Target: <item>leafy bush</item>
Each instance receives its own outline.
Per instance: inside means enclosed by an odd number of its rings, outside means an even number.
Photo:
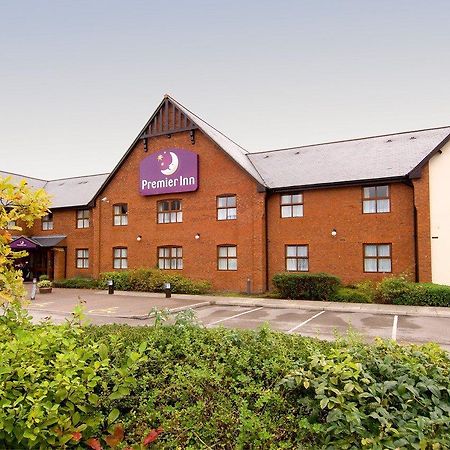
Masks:
[[[157,449],[187,448],[298,449],[446,449],[450,440],[450,356],[435,345],[419,346],[401,346],[396,343],[379,341],[370,347],[352,338],[330,343],[289,334],[273,332],[264,327],[257,331],[218,328],[206,329],[192,325],[192,317],[185,313],[170,326],[136,327],[117,325],[81,327],[73,323],[62,326],[32,325],[7,315],[0,318],[0,448],[85,448],[86,440],[111,434],[102,440],[108,443],[120,440],[120,448],[141,448],[142,437],[148,433],[144,443],[158,437]]]
[[[311,274],[307,273],[279,273],[274,276],[272,280],[274,285],[283,298],[296,299],[326,300],[330,299],[335,295],[337,290],[341,283],[338,277],[324,273]]]
[[[328,299],[336,302],[359,303],[373,303],[369,293],[366,292],[357,288],[340,287],[334,295]]]
[[[404,278],[400,277],[396,278],[393,277],[382,280],[379,284],[377,290],[377,300],[383,303],[391,303],[399,305],[434,306],[438,306],[446,307],[450,306],[450,287],[446,286],[429,283],[416,283],[410,282]]]
[[[39,276],[39,281],[49,280],[49,277],[46,275],[44,274]]]
[[[116,400],[128,395],[136,384],[135,376],[138,365],[145,363],[146,357],[122,347],[123,357],[121,363],[114,366],[110,365],[109,348],[106,344],[89,340],[85,336],[86,329],[80,326],[81,308],[77,307],[74,320],[62,326],[55,326],[49,323],[33,326],[23,310],[10,308],[0,315],[0,448],[63,448],[75,446],[82,434],[85,438],[106,430],[118,417],[119,411],[113,408],[105,413],[98,408],[105,399]]]
[[[55,280],[53,283],[54,287],[63,288],[68,288],[89,289],[95,289],[99,286],[97,280],[91,278],[75,277],[74,278]]]
[[[206,281],[189,279],[178,274],[168,274],[158,269],[144,269],[140,269],[117,272],[108,272],[100,274],[99,284],[98,285],[100,289],[106,289],[108,279],[114,280],[115,288],[119,290],[130,291],[159,292],[163,291],[163,284],[167,282],[171,284],[172,292],[176,293],[193,294],[205,294],[211,291],[211,284]]]
[[[411,449],[447,449],[450,441],[450,396],[448,375],[450,367],[449,355],[431,344],[423,347],[402,347],[393,342],[377,340],[376,345],[370,347],[355,343],[348,347],[348,342],[339,342],[328,352],[316,351],[296,370],[288,375],[280,384],[286,399],[294,408],[301,409],[303,417],[300,421],[300,434],[305,440],[319,444],[320,448]]]

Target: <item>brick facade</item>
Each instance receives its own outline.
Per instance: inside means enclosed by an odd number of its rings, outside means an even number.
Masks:
[[[54,208],[53,230],[43,231],[40,220],[22,234],[30,236],[63,235],[68,236],[50,251],[54,278],[85,276],[97,277],[101,272],[113,271],[113,252],[116,247],[128,249],[127,264],[129,268],[158,267],[158,247],[182,247],[183,269],[173,270],[191,278],[210,280],[216,290],[246,291],[249,285],[253,292],[261,292],[269,288],[273,275],[286,270],[286,245],[308,246],[309,273],[326,272],[337,275],[347,284],[365,280],[380,280],[386,273],[364,271],[364,244],[390,244],[392,275],[403,274],[420,281],[431,281],[430,219],[428,165],[424,166],[419,178],[398,177],[391,183],[376,179],[369,186],[388,184],[390,194],[390,213],[363,214],[363,186],[350,183],[295,191],[303,193],[303,217],[282,218],[280,212],[280,197],[290,191],[265,188],[254,166],[243,168],[237,163],[239,157],[219,147],[216,132],[197,126],[194,118],[164,97],[162,109],[157,110],[108,181],[90,202],[90,227],[81,229],[76,226],[76,208]],[[139,169],[142,159],[170,148],[184,149],[198,154],[199,186],[197,191],[172,194],[143,196],[139,192]],[[157,203],[162,200],[181,200],[183,217],[181,223],[157,223]],[[217,220],[216,198],[224,195],[237,196],[237,219]],[[237,270],[218,270],[218,246],[237,246]],[[114,226],[113,209],[116,204],[127,204],[128,225]],[[76,249],[89,249],[89,268],[76,268]]]
[[[269,221],[268,225],[269,235],[269,259],[270,275],[285,270],[285,244],[309,244],[309,272],[325,272],[337,275],[346,283],[356,282],[364,279],[379,280],[387,275],[380,273],[363,273],[363,244],[388,243],[392,244],[392,269],[395,274],[405,273],[413,277],[415,265],[414,258],[414,223],[413,192],[411,187],[401,183],[390,184],[391,200],[391,213],[362,214],[362,186],[356,186],[309,190],[303,192],[304,210],[304,217],[280,218],[280,194],[271,195],[268,202]],[[331,235],[332,229],[336,229],[336,236]]]

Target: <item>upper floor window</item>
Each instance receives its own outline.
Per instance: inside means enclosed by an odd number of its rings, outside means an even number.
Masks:
[[[285,194],[281,195],[281,218],[303,217],[304,208],[303,205],[303,193],[296,193],[294,194]]]
[[[128,251],[126,247],[117,247],[113,249],[113,268],[116,269],[127,269],[128,267]]]
[[[76,252],[76,268],[86,269],[89,268],[89,249],[77,249]]]
[[[364,244],[364,272],[380,272],[384,273],[392,271],[392,259],[391,244]]]
[[[285,249],[286,271],[309,271],[309,252],[308,245],[286,245]]]
[[[181,200],[163,200],[158,202],[157,206],[158,212],[157,223],[171,223],[182,222],[182,204]]]
[[[159,269],[183,269],[183,256],[182,247],[170,246],[165,247],[158,247],[158,265]]]
[[[53,213],[48,213],[48,214],[42,217],[42,230],[53,230]]]
[[[217,210],[217,220],[232,220],[237,218],[236,195],[226,195],[222,196],[218,196],[216,204]]]
[[[81,210],[77,210],[76,215],[76,219],[77,219],[76,223],[76,227],[79,228],[88,228],[90,225],[90,210],[88,209],[85,209]]]
[[[231,271],[237,271],[237,246],[233,245],[223,245],[218,247],[218,270]]]
[[[128,208],[127,204],[117,204],[113,206],[113,211],[114,215],[113,224],[116,226],[121,226],[128,225]]]
[[[363,213],[383,213],[390,212],[390,197],[389,186],[383,186],[363,187]]]

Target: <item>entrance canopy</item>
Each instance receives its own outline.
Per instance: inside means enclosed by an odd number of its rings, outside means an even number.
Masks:
[[[53,247],[57,245],[66,238],[66,235],[50,235],[46,236],[35,236],[29,237],[25,236],[13,237],[13,241],[10,243],[10,247],[14,250],[31,250],[41,248],[48,248]]]

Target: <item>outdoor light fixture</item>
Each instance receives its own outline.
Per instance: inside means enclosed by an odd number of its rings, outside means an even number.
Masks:
[[[200,235],[198,232],[195,236],[195,239],[198,240],[200,239]]]
[[[139,243],[142,239],[142,236],[140,235],[138,235],[136,239]]]
[[[100,200],[103,202],[107,202],[108,201],[107,197],[104,197]]]
[[[331,234],[334,238],[337,234],[337,232],[335,228],[333,228],[331,232]]]

